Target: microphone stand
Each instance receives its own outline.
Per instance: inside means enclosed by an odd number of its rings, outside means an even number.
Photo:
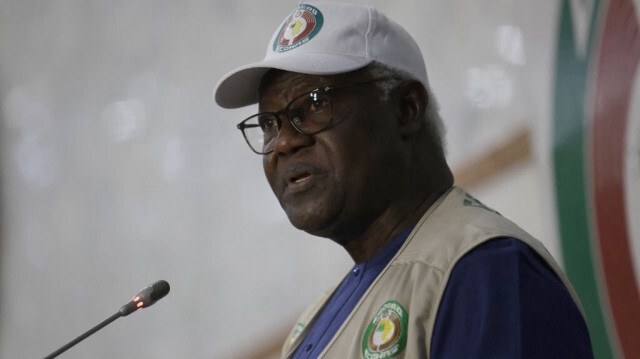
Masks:
[[[120,311],[119,311],[114,314],[100,323],[76,338],[43,359],[51,359],[56,357],[75,345],[88,337],[104,327],[117,319],[123,315]]]
[[[119,311],[78,337],[44,358],[45,359],[51,359],[56,357],[67,350],[96,332],[117,319],[122,316],[127,316],[139,309],[148,307],[152,305],[158,300],[169,294],[170,288],[169,283],[163,280],[159,280],[149,285],[138,292],[131,301],[120,307]]]

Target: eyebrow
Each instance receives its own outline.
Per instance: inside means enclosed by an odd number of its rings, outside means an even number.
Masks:
[[[294,100],[306,94],[308,94],[314,91],[324,89],[328,87],[336,87],[331,85],[316,85],[306,90],[296,91],[292,97],[286,102],[285,107],[289,104]],[[290,91],[288,90],[292,87],[290,86],[282,89],[278,95],[277,99],[283,99],[285,96],[285,92]],[[259,109],[263,107],[260,100],[259,100],[258,105]],[[271,112],[269,111],[259,111],[262,112]],[[263,97],[259,95],[259,99]],[[261,94],[265,93],[262,90]],[[325,82],[327,81],[322,81]]]

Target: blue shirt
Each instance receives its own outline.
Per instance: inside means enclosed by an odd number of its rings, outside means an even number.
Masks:
[[[316,320],[311,329],[294,354],[293,359],[315,358],[321,353],[354,308],[371,284],[390,261],[403,244],[413,228],[409,228],[397,236],[370,260],[355,264],[335,291]]]
[[[462,358],[469,359],[490,358],[495,359],[532,358],[593,358],[589,334],[584,320],[567,289],[545,262],[529,247],[521,241],[511,238],[503,238],[489,241],[468,253],[454,267],[439,308],[431,343],[431,359]]]
[[[585,322],[565,287],[548,266],[535,252],[522,242],[512,238],[500,238],[484,243],[465,255],[456,265],[452,272],[437,315],[431,343],[431,359],[466,358],[592,358],[591,346]],[[292,358],[316,358],[332,338],[371,284],[403,244],[410,232],[408,230],[399,235],[380,252],[368,261],[356,264],[334,293]]]

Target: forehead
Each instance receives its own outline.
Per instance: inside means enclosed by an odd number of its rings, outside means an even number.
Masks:
[[[259,94],[260,104],[276,99],[283,100],[290,99],[307,91],[328,86],[341,86],[352,83],[356,81],[364,76],[364,70],[359,70],[351,72],[333,75],[315,75],[298,73],[272,69],[263,76],[259,89]]]

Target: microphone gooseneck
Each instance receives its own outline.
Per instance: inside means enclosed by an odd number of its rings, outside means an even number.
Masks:
[[[44,358],[45,359],[51,359],[56,357],[86,338],[122,316],[126,316],[139,309],[148,307],[152,305],[157,301],[165,296],[169,293],[170,289],[169,283],[163,280],[159,280],[144,288],[135,295],[133,299],[121,307],[118,311],[102,322]]]

